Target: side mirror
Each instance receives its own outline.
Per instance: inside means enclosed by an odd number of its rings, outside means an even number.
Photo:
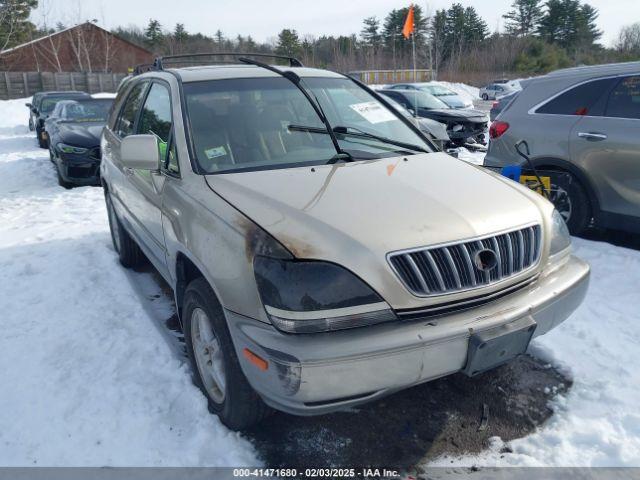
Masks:
[[[121,144],[121,162],[128,168],[154,171],[159,169],[159,163],[160,159],[158,143],[158,138],[154,135],[145,134],[141,135],[131,135],[124,138]]]
[[[26,105],[29,109],[33,109],[33,105],[30,103],[25,103],[25,107]]]

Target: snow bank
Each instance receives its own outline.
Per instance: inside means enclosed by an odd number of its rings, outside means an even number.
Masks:
[[[455,92],[464,99],[472,102],[479,100],[479,89],[475,87],[461,83],[456,83],[441,81],[434,82],[435,83],[439,84]]]
[[[610,245],[581,239],[574,239],[575,254],[588,261],[592,268],[591,282],[585,302],[569,319],[556,329],[534,341],[531,348],[535,354],[548,359],[568,372],[575,382],[566,396],[559,397],[554,403],[555,414],[548,423],[535,434],[508,443],[514,453],[508,454],[500,453],[502,442],[496,439],[491,450],[485,454],[455,459],[454,465],[507,466],[640,466],[640,372],[637,367],[640,350],[640,310],[637,303],[640,280],[640,252]],[[452,466],[451,459],[442,458],[436,461],[436,465]]]
[[[111,244],[101,188],[87,187],[66,190],[58,186],[46,151],[38,148],[33,134],[27,131],[25,100],[0,101],[0,301],[0,466],[123,466],[231,466],[260,464],[250,443],[224,427],[207,409],[206,399],[192,383],[190,368],[165,338],[168,306],[155,298],[150,274],[132,273],[120,267]]]

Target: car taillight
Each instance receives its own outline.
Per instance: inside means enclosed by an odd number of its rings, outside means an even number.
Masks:
[[[489,130],[490,138],[493,139],[499,138],[501,136],[509,129],[509,123],[500,121],[494,121],[491,125]]]
[[[498,107],[499,103],[499,101],[494,101],[492,104],[492,108],[494,108]]]

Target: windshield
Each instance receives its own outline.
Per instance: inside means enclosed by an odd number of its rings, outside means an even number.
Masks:
[[[448,96],[457,95],[452,91],[444,87],[437,85],[423,85],[419,87],[432,95],[437,97],[444,96]]]
[[[442,101],[430,94],[423,91],[416,90],[414,91],[408,91],[403,93],[403,95],[412,106],[413,108],[434,109],[447,109],[450,107]]]
[[[66,121],[77,122],[106,122],[112,102],[103,100],[89,100],[87,101],[79,101],[66,106],[61,117]]]
[[[41,114],[50,114],[54,109],[57,103],[62,100],[65,100],[65,98],[55,97],[46,97],[40,102],[40,106],[39,110]]]
[[[309,102],[295,85],[287,79],[278,77],[203,81],[183,84],[192,139],[198,164],[207,173],[291,167],[312,164],[324,164],[335,158],[337,152],[322,122]],[[431,151],[431,147],[416,133],[366,91],[350,80],[342,78],[305,78],[304,83],[317,97],[332,127],[348,127],[347,131],[335,132],[341,149],[351,155],[355,160],[383,158],[413,152],[377,139],[365,137],[362,132],[417,146],[421,149]]]

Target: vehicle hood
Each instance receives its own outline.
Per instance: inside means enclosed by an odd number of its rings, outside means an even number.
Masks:
[[[486,113],[478,110],[470,109],[420,109],[419,114],[425,117],[435,119],[442,119],[446,121],[456,120],[461,121],[471,121],[478,122],[487,121],[487,117]]]
[[[94,147],[100,145],[100,138],[104,125],[101,123],[71,123],[57,122],[59,140],[70,145],[84,147]]]
[[[441,153],[431,153],[385,159],[339,164],[214,175],[205,176],[209,187],[277,239],[297,257],[321,259],[345,265],[354,270],[370,261],[379,265],[388,252],[471,238],[541,221],[541,210],[516,182],[498,180],[482,169]]]
[[[437,121],[432,119],[423,117],[417,119],[419,127],[421,130],[429,132],[436,140],[443,141],[449,141],[450,139],[446,129],[446,124]]]

